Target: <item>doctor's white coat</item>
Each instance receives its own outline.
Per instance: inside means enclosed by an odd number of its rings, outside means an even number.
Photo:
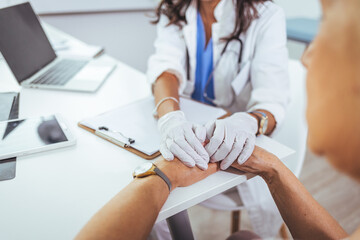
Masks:
[[[241,64],[237,63],[240,50],[240,42],[234,40],[230,42],[225,53],[221,56],[225,43],[221,38],[228,37],[232,32],[235,25],[236,9],[233,0],[221,0],[215,9],[214,15],[217,21],[212,25],[213,59],[215,68],[214,75],[214,84],[215,102],[217,106],[224,107],[232,112],[247,111],[258,109],[265,109],[273,114],[277,123],[277,128],[281,125],[289,98],[288,55],[286,44],[286,37],[285,16],[283,10],[272,2],[256,5],[259,15],[251,24],[248,30],[239,36],[244,45]],[[179,93],[186,96],[190,96],[194,90],[196,63],[197,1],[193,1],[185,13],[187,23],[181,29],[174,25],[167,26],[168,21],[167,17],[162,16],[157,26],[157,38],[155,42],[155,53],[149,58],[147,76],[150,83],[154,83],[159,76],[165,71],[173,73],[178,79],[180,83]],[[265,183],[257,177],[238,187],[242,200],[250,215],[255,232],[263,237],[276,236],[281,223],[281,219]],[[190,70],[189,79],[187,79],[186,59],[186,49],[188,49]]]

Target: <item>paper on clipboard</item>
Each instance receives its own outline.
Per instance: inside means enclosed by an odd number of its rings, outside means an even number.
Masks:
[[[160,136],[157,129],[157,120],[153,117],[152,112],[155,106],[153,97],[149,97],[126,106],[124,106],[85,120],[79,123],[94,130],[98,130],[99,126],[105,126],[112,131],[100,131],[103,133],[114,139],[125,142],[127,140],[119,134],[113,132],[120,132],[127,137],[135,139],[135,143],[130,146],[148,155],[151,155],[159,151],[160,140]],[[220,108],[210,106],[191,100],[184,98],[180,98],[180,106],[189,121],[201,124],[205,124],[209,120],[218,118],[225,115],[226,111]]]

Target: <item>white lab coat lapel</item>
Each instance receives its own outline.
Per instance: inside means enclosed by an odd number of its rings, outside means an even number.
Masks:
[[[226,24],[224,27],[224,22],[222,19],[222,14],[224,13],[223,9],[224,5],[227,1],[228,0],[221,0],[215,9],[214,14],[216,21],[212,26],[212,31],[213,51],[213,64],[215,67],[215,64],[221,56],[221,52],[224,47],[225,43],[222,41],[220,41],[221,37],[223,37],[223,33],[222,28],[227,27]]]
[[[196,1],[192,1],[192,2],[187,11],[186,12],[186,17],[187,23],[183,28],[182,30],[186,46],[187,46],[188,51],[189,55],[190,73],[190,79],[186,79],[188,80],[187,87],[187,89],[185,89],[185,93],[191,94],[194,89],[195,74],[196,62],[197,30],[197,5]]]
[[[213,50],[213,65],[215,69],[214,76],[214,83],[215,103],[220,106],[226,106],[230,105],[234,97],[232,91],[231,86],[231,82],[235,77],[237,73],[238,68],[237,63],[237,54],[236,54],[239,50],[239,46],[238,42],[234,41],[230,42],[227,48],[227,51],[234,51],[235,53],[225,53],[222,57],[221,55],[226,43],[226,42],[221,39],[227,37],[233,32],[235,24],[235,8],[234,4],[232,0],[222,0],[218,5],[215,10],[214,14],[217,22],[213,24],[212,28]]]

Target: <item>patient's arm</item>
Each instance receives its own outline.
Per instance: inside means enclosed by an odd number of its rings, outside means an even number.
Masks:
[[[253,155],[242,165],[235,163],[231,166],[240,170],[260,175],[266,182],[277,206],[294,239],[342,239],[348,236],[341,226],[336,221],[310,194],[292,172],[274,155],[256,146]]]
[[[96,214],[92,218],[81,231],[75,239],[120,239],[129,240],[146,239],[159,213],[169,194],[169,190],[167,185],[158,175],[153,175],[147,177],[134,179],[129,185],[122,190]],[[176,159],[170,162],[162,159],[156,162],[157,167],[167,175],[171,182],[174,190],[177,187],[188,186],[205,178],[218,170],[218,164],[209,164],[208,170],[203,171],[195,167],[190,169]]]

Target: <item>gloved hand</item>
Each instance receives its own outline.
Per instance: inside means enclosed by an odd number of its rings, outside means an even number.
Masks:
[[[223,170],[227,169],[236,159],[241,166],[251,155],[254,149],[257,130],[258,130],[258,124],[256,119],[247,113],[241,112],[243,113],[236,113],[227,118],[218,120],[211,121],[206,124],[207,137],[210,141],[205,147],[211,159],[210,162],[215,162],[222,161],[219,167]]]
[[[191,123],[186,120],[185,115],[182,111],[174,111],[166,114],[159,119],[158,124],[158,129],[161,135],[160,151],[165,159],[169,161],[173,160],[175,156],[184,163],[187,167],[193,167],[196,165],[201,169],[205,170],[208,168],[209,156],[202,144],[205,140],[206,136],[206,127]]]

